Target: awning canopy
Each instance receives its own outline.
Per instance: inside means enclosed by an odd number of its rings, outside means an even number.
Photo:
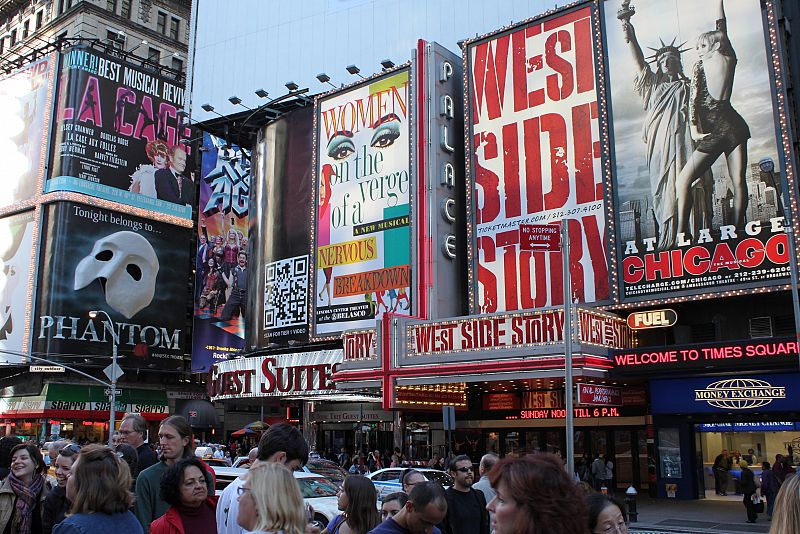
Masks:
[[[42,417],[58,419],[71,419],[106,420],[109,414],[110,404],[105,388],[98,386],[58,384],[47,383],[38,396],[0,398],[0,417],[15,419]],[[116,399],[116,412],[120,418],[126,413],[139,413],[148,420],[161,420],[169,415],[167,396],[165,391],[118,387],[118,393]]]

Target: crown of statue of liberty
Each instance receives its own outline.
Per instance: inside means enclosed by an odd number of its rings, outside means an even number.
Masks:
[[[661,43],[661,47],[659,48],[647,47],[654,52],[652,55],[646,57],[646,60],[650,63],[655,63],[661,55],[668,53],[673,53],[679,55],[691,49],[692,48],[681,48],[687,43],[685,42],[676,46],[675,42],[677,38],[676,36],[668,46],[662,39],[659,39]]]

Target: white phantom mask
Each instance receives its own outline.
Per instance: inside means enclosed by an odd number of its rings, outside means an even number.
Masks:
[[[74,289],[78,290],[85,287],[96,279],[100,279],[105,293],[106,301],[111,307],[129,319],[150,304],[154,296],[156,278],[159,268],[159,261],[151,244],[139,234],[128,231],[120,231],[97,240],[90,254],[81,260],[76,268]]]

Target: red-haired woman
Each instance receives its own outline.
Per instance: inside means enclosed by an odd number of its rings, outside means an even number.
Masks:
[[[487,509],[494,514],[492,529],[495,534],[588,534],[588,511],[584,496],[578,487],[566,473],[561,459],[554,455],[542,453],[521,458],[506,458],[498,462],[489,474],[490,483],[496,491],[496,496],[487,504]]]

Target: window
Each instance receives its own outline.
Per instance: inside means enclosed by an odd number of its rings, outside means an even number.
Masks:
[[[179,40],[179,32],[180,22],[178,18],[172,17],[170,27],[170,37],[175,40]]]
[[[30,32],[30,22],[31,21],[27,20],[23,23],[23,27],[22,38],[24,39],[28,37]]]
[[[41,10],[37,13],[36,18],[36,30],[40,29],[43,24],[43,14],[44,12],[45,11]]]
[[[173,57],[171,66],[173,70],[180,72],[184,71],[183,70],[183,62],[180,58]]]
[[[160,58],[160,52],[157,48],[150,47],[148,50],[148,60],[155,63],[158,63]]]
[[[5,37],[1,37],[3,38],[0,38],[0,54],[2,54],[4,50]]]
[[[166,29],[167,15],[162,12],[158,12],[157,19],[157,31],[161,34],[166,35]]]
[[[113,13],[117,13],[116,12],[117,3],[116,0],[107,0],[107,10]]]
[[[124,18],[129,19],[131,18],[132,4],[132,0],[121,0],[121,6],[120,15]]]
[[[107,30],[107,40],[110,45],[114,48],[119,49],[124,49],[125,37],[117,32],[113,30]]]
[[[17,30],[15,29],[11,31],[10,38],[10,46],[14,47],[17,43]]]

